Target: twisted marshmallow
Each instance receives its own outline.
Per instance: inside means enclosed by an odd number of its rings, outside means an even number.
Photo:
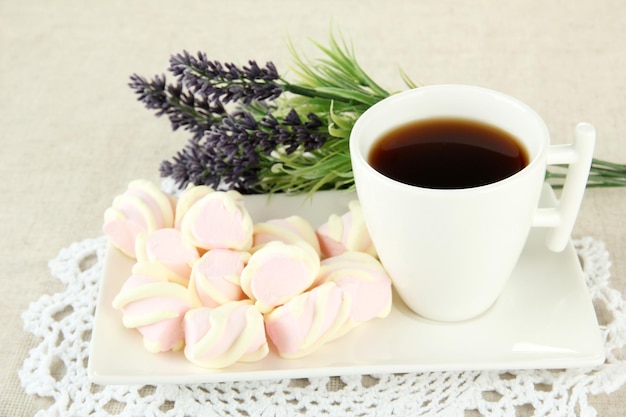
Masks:
[[[229,366],[238,361],[245,362],[257,361],[266,356],[269,351],[264,328],[263,317],[250,300],[243,300],[228,303],[214,309],[203,307],[190,310],[185,316],[184,321],[185,340],[186,344],[184,353],[188,360],[199,366],[207,368],[223,368]]]
[[[283,219],[273,219],[263,222],[254,224],[253,247],[253,251],[255,251],[266,243],[273,241],[279,241],[289,244],[293,244],[301,240],[303,240],[312,246],[319,256],[321,253],[319,243],[315,231],[309,222],[302,217],[294,215]]]
[[[182,349],[184,342],[184,335],[182,321],[185,314],[191,307],[191,302],[187,288],[181,285],[167,281],[167,276],[159,274],[158,270],[142,263],[137,263],[133,268],[132,274],[126,281],[113,301],[113,307],[122,311],[123,317],[122,323],[125,327],[137,329],[143,336],[144,345],[149,352],[157,352]]]
[[[187,240],[197,247],[207,250],[219,248],[246,251],[252,247],[253,227],[252,219],[243,205],[243,200],[240,194],[234,191],[228,192],[215,191],[207,194],[193,203],[184,215],[180,225],[181,231]]]
[[[105,210],[104,216],[103,233],[108,236],[111,243],[125,254],[133,258],[135,257],[135,242],[138,234],[144,232],[151,232],[161,228],[172,227],[174,222],[174,203],[172,198],[151,182],[146,180],[135,180],[130,182],[125,192],[114,198],[112,206]]]
[[[265,322],[267,334],[281,357],[286,358],[297,358],[305,356],[319,349],[323,344],[336,338],[349,316],[350,312],[350,300],[342,290],[333,282],[328,282],[316,287],[293,298],[285,304],[275,309],[265,316]]]
[[[148,233],[140,233],[136,239],[136,247],[135,251],[138,262],[149,262],[157,264],[167,271],[169,281],[175,282],[185,286],[188,284],[192,265],[200,258],[197,249],[185,240],[181,233],[178,229],[170,228],[164,228]]]
[[[380,262],[370,255],[360,252],[345,252],[340,255],[326,259],[321,262],[320,272],[318,276],[318,282],[333,282],[351,299],[349,317],[345,324],[341,333],[345,333],[358,325],[377,317],[382,318],[386,317],[390,312],[392,304],[392,288],[391,281],[386,271]]]
[[[214,249],[205,253],[193,266],[189,283],[189,290],[194,306],[216,307],[231,301],[242,300],[245,296],[240,285],[240,277],[245,265],[250,257],[250,253],[230,250],[228,249]]]
[[[257,307],[262,313],[267,313],[273,308],[285,303],[298,294],[308,289],[314,282],[319,270],[320,262],[318,255],[311,246],[302,241],[291,245],[276,241],[267,244],[253,254],[241,274],[240,282],[243,291],[250,299],[254,300]]]
[[[323,257],[329,257],[336,256],[346,251],[356,251],[363,252],[376,257],[377,253],[369,234],[359,202],[355,200],[349,203],[349,211],[341,216],[334,214],[330,215],[328,221],[316,229]]]

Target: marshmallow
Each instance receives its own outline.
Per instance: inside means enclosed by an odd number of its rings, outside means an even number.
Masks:
[[[354,200],[349,203],[349,211],[341,216],[334,214],[330,215],[328,221],[319,227],[316,231],[319,241],[322,254],[323,257],[330,257],[338,255],[346,251],[355,251],[364,252],[373,256],[377,256],[376,250],[371,240],[362,212],[359,202]]]
[[[189,289],[194,306],[216,307],[230,301],[243,300],[245,297],[240,285],[240,276],[245,265],[250,257],[250,253],[230,250],[228,249],[214,249],[205,253],[193,266],[189,283]]]
[[[267,244],[253,254],[242,272],[240,280],[241,286],[245,294],[256,303],[257,308],[263,313],[267,313],[273,308],[286,302],[295,296],[308,289],[314,282],[319,270],[320,262],[318,255],[310,245],[301,241],[291,245],[276,241]]]
[[[136,239],[136,247],[135,251],[138,262],[148,262],[155,263],[163,267],[168,273],[168,280],[187,286],[191,272],[191,266],[200,258],[197,249],[185,240],[178,229],[170,228],[164,228],[148,233],[140,233]]]
[[[197,186],[190,183],[180,196],[176,204],[174,227],[180,229],[184,217],[193,204],[206,195],[214,192],[214,189],[208,186],[204,185]]]
[[[207,368],[223,368],[231,365],[236,362],[251,362],[260,360],[267,355],[269,351],[264,328],[263,316],[254,306],[250,300],[230,302],[214,309],[206,307],[196,308],[188,311],[184,318],[185,346],[184,353],[188,360],[196,365]]]
[[[309,222],[300,216],[292,216],[282,219],[274,219],[263,222],[254,224],[253,251],[255,251],[263,245],[272,241],[280,241],[288,244],[292,244],[298,241],[303,240],[311,245],[319,256],[321,253],[319,243],[315,231]]]
[[[114,198],[112,206],[105,210],[104,217],[103,231],[113,245],[130,257],[135,258],[135,242],[138,234],[144,232],[151,232],[161,228],[172,227],[174,222],[174,203],[173,198],[159,189],[155,184],[146,180],[135,180],[130,182],[125,192]]]
[[[240,194],[234,191],[224,192],[216,191],[207,194],[195,202],[188,210],[182,219],[180,227],[184,237],[197,247],[207,250],[219,248],[246,251],[252,247],[253,227],[252,219],[243,205],[243,199]]]
[[[382,318],[386,317],[390,312],[392,304],[392,288],[391,281],[386,271],[380,262],[370,255],[360,252],[344,252],[342,254],[322,261],[318,278],[319,283],[332,282],[336,284],[338,288],[345,292],[351,301],[349,317],[341,333],[345,333],[360,324],[377,317]]]
[[[331,215],[326,223],[315,230],[308,221],[299,216],[273,219],[255,225],[244,205],[243,195],[235,191],[217,191],[207,186],[188,186],[177,201],[147,180],[131,181],[125,192],[117,197],[105,212],[103,229],[113,246],[137,260],[130,275],[113,301],[113,307],[121,311],[123,326],[139,331],[147,351],[157,352],[183,349],[187,359],[198,366],[218,369],[240,362],[258,361],[268,354],[268,337],[282,358],[298,358],[309,354],[361,324],[378,317],[387,317],[392,305],[391,282],[377,255],[368,233],[358,201],[349,202],[349,211],[341,216]]]
[[[153,272],[158,271],[138,262],[133,268],[132,274],[126,281],[113,301],[113,307],[122,311],[123,317],[122,323],[125,327],[137,329],[143,336],[144,345],[149,352],[158,352],[172,350],[180,350],[184,344],[184,335],[182,323],[184,315],[191,308],[191,302],[187,288],[181,285],[167,281],[167,277]]]
[[[285,304],[275,309],[265,316],[266,333],[281,357],[291,359],[305,356],[317,350],[324,344],[336,338],[348,318],[350,311],[350,300],[342,290],[333,282],[328,282],[295,297]]]

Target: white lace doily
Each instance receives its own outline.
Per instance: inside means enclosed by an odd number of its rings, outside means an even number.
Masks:
[[[234,382],[192,385],[124,386],[101,386],[90,383],[87,376],[87,364],[94,311],[103,267],[106,237],[78,242],[63,250],[50,263],[51,273],[67,286],[64,292],[44,296],[32,303],[22,316],[26,330],[41,338],[41,342],[30,351],[19,374],[23,387],[28,394],[51,398],[55,402],[49,408],[39,411],[35,416],[181,416],[292,416],[301,413],[308,415],[352,416],[431,415],[443,416],[492,415],[515,417],[521,407],[536,416],[596,416],[597,412],[588,402],[589,395],[613,392],[626,382],[626,361],[616,357],[617,351],[626,345],[626,307],[621,294],[610,286],[610,264],[609,255],[603,244],[591,238],[576,241],[575,246],[582,262],[587,283],[600,320],[607,358],[604,364],[593,369],[448,372],[415,373],[245,382]]]

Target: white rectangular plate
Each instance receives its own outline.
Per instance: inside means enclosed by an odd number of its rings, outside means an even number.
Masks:
[[[595,314],[576,253],[571,243],[562,253],[552,253],[544,244],[545,230],[534,228],[514,273],[501,296],[491,309],[478,318],[466,322],[442,324],[423,319],[413,313],[396,296],[390,316],[364,324],[343,337],[328,344],[309,356],[294,360],[281,359],[274,351],[262,360],[254,363],[238,363],[223,370],[211,370],[198,367],[187,361],[182,352],[154,354],[145,351],[139,332],[122,327],[120,312],[112,308],[111,302],[130,273],[134,261],[109,246],[95,314],[88,370],[91,381],[101,384],[199,383],[238,380],[250,380],[360,374],[398,373],[441,370],[540,369],[596,366],[604,361],[604,351]],[[255,222],[297,214],[309,219],[315,228],[326,220],[330,213],[342,214],[347,211],[347,203],[356,195],[338,192],[320,192],[311,200],[301,197],[271,196],[246,196],[246,206]],[[550,187],[545,186],[541,205],[554,205],[555,197]]]

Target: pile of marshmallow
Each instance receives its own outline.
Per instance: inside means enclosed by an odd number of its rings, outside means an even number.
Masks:
[[[282,358],[298,358],[314,352],[324,344],[345,334],[357,326],[377,317],[386,317],[390,312],[392,300],[390,279],[379,261],[366,229],[358,202],[350,202],[349,211],[341,215],[331,215],[326,223],[315,229],[302,217],[294,216],[255,223],[246,209],[243,196],[233,191],[216,191],[206,186],[190,186],[177,198],[164,192],[151,181],[134,180],[105,212],[103,230],[112,245],[136,261],[128,278],[113,301],[113,307],[121,311],[123,326],[140,331],[147,351],[154,352],[184,350],[185,357],[196,365],[209,368],[224,368],[236,362],[254,362],[266,356],[272,345]]]

